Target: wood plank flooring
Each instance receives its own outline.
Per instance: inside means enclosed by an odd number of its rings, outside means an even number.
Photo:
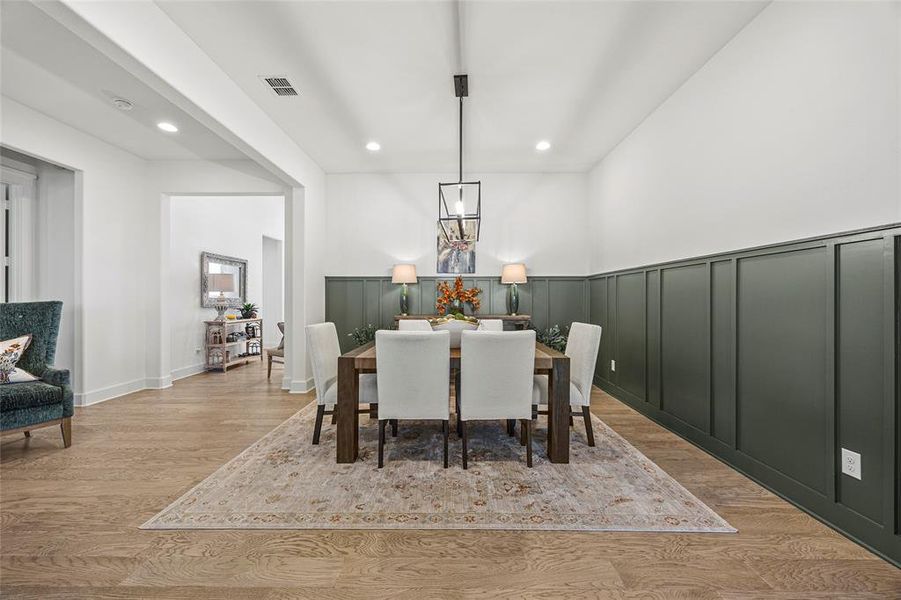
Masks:
[[[283,600],[309,598],[548,598],[766,600],[843,598],[851,600],[901,598],[900,571],[599,390],[594,391],[592,411],[740,530],[738,534],[426,531],[140,531],[138,526],[309,402],[313,396],[291,395],[278,390],[279,368],[268,384],[263,367],[252,364],[228,372],[197,375],[162,391],[145,391],[79,410],[73,423],[74,446],[64,451],[58,428],[35,430],[29,440],[19,433],[0,438],[0,594],[3,598],[194,599]]]

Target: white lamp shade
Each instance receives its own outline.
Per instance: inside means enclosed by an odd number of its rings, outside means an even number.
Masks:
[[[236,291],[235,286],[235,279],[234,274],[226,273],[212,274],[208,274],[208,291],[213,292],[232,292]]]
[[[526,268],[524,264],[519,263],[515,264],[508,264],[503,266],[501,280],[501,284],[526,283],[527,279],[526,274]]]
[[[397,284],[414,284],[417,282],[416,269],[414,264],[398,264],[393,266],[392,283]]]

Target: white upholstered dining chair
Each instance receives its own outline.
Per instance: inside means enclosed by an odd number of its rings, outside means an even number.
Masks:
[[[566,356],[570,357],[570,391],[571,417],[579,416],[583,417],[589,446],[595,446],[590,410],[591,392],[599,347],[603,329],[597,325],[575,322],[571,326],[565,351]],[[534,398],[532,403],[536,406],[536,414],[547,414],[547,411],[537,410],[538,406],[548,404],[548,375],[535,375],[534,380]],[[573,412],[572,407],[576,408],[580,412]]]
[[[398,331],[411,331],[432,332],[433,330],[431,325],[427,320],[421,319],[402,319],[398,321]]]
[[[334,323],[327,322],[306,326],[307,344],[312,366],[317,400],[317,411],[312,444],[319,444],[323,415],[332,415],[334,421],[337,398],[337,389],[338,359],[341,354],[337,331]],[[369,404],[369,413],[378,404],[377,379],[375,374],[360,374],[359,379],[359,404]]]
[[[444,440],[444,468],[448,467],[449,376],[450,334],[446,331],[377,331],[376,336],[376,352],[379,395],[379,431],[378,468],[383,468],[384,462],[385,427],[388,420],[441,420]]]
[[[479,331],[494,331],[499,332],[503,331],[503,320],[499,319],[483,319],[479,321]]]
[[[500,420],[517,419],[521,422],[526,449],[528,466],[532,467],[531,429],[534,363],[535,359],[535,331],[528,330],[511,332],[463,331],[461,339],[461,374],[459,419],[462,433],[463,468],[468,469],[468,445],[467,422],[477,420]]]

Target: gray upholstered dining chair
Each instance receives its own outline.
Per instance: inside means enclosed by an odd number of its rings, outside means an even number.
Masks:
[[[468,469],[468,444],[467,421],[499,420],[505,422],[509,419],[521,420],[528,467],[532,467],[531,426],[536,334],[533,330],[512,332],[464,331],[461,335],[461,362],[460,411],[458,417],[461,426],[463,454],[463,468]]]
[[[442,422],[444,468],[448,467],[449,385],[450,332],[446,331],[418,331],[377,331],[376,336],[377,373],[379,400],[379,429],[378,468],[383,468],[384,462],[385,427],[389,419],[395,425],[400,420],[438,420]]]
[[[595,446],[590,409],[591,392],[599,347],[603,328],[597,325],[575,322],[570,327],[565,353],[570,359],[570,403],[576,410],[571,412],[571,417],[581,416],[584,420],[588,445]],[[546,410],[539,410],[539,406],[548,404],[548,375],[535,375],[533,406],[535,414],[547,414]]]
[[[433,330],[431,325],[427,320],[421,319],[402,319],[398,321],[398,331],[411,331],[432,332]]]
[[[268,360],[267,379],[271,378],[272,362],[277,358],[275,361],[284,364],[284,332],[285,322],[278,322],[277,326],[282,336],[277,348],[270,348],[266,350]]]
[[[313,372],[317,403],[317,411],[312,444],[319,445],[323,416],[327,414],[334,417],[337,400],[337,390],[338,360],[341,354],[337,331],[334,323],[326,322],[307,326],[306,330],[307,342]],[[359,403],[370,405],[364,412],[357,407],[356,413],[365,412],[371,413],[379,401],[376,374],[362,374],[359,378]]]
[[[499,319],[481,319],[479,322],[479,331],[504,331],[503,320]]]

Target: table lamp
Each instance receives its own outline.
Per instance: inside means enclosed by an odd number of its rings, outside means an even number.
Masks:
[[[225,313],[229,306],[229,300],[224,296],[225,292],[235,292],[235,279],[234,274],[228,273],[211,273],[207,275],[208,292],[219,292],[219,296],[215,299],[214,306],[217,311],[216,321],[225,321]]]
[[[508,284],[511,286],[508,293],[508,298],[509,314],[515,316],[519,307],[519,296],[517,286],[518,284],[527,282],[525,265],[521,263],[509,264],[503,266],[501,280],[501,284]]]
[[[400,311],[402,315],[406,316],[408,312],[408,291],[407,284],[413,284],[417,283],[417,279],[415,265],[411,264],[398,264],[393,266],[392,283],[397,284],[402,284],[402,288],[400,300]]]

